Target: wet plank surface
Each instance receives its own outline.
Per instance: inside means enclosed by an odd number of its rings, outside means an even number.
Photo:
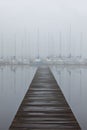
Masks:
[[[78,123],[75,118],[72,112],[63,95],[58,85],[49,68],[45,67],[39,67],[37,71],[33,80],[22,102],[14,119],[9,129],[10,130],[50,130],[81,130]]]

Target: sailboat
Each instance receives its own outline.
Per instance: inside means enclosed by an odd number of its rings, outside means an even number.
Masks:
[[[3,34],[1,34],[1,54],[0,59],[0,63],[3,63],[4,62],[3,59],[4,61],[3,56]]]
[[[14,56],[12,58],[12,64],[16,64],[16,33],[14,36]]]
[[[39,28],[37,31],[37,56],[34,61],[36,62],[34,63],[40,63],[41,62],[39,49],[39,43],[40,45],[39,41],[40,43],[39,38]]]
[[[49,53],[50,45],[49,47],[50,43],[50,35],[48,31],[48,45],[47,43],[48,47],[47,45],[48,51],[48,57],[47,55],[46,60],[47,64],[49,62],[51,62],[51,57],[50,59]]]
[[[57,64],[63,64],[62,53],[62,34],[63,33],[59,32],[59,54]]]

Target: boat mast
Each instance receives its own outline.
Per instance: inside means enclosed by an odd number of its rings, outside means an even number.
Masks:
[[[68,49],[69,53],[69,58],[71,58],[71,24],[70,24],[69,37],[69,51]]]
[[[59,53],[59,58],[61,58],[62,50],[61,51],[62,47],[61,49],[62,44],[61,46],[62,42],[62,35],[60,31],[59,36],[59,50],[60,48]]]
[[[40,58],[39,55],[39,27],[37,30],[37,58],[39,59]]]
[[[82,58],[82,49],[83,37],[83,32],[81,32],[80,35],[80,58]]]
[[[21,54],[22,64],[23,62],[23,42],[24,42],[22,37],[21,46]]]
[[[3,43],[4,45],[3,38],[3,33],[1,33],[1,58],[3,61]]]
[[[27,52],[30,52],[30,53],[28,53],[28,57],[30,62],[31,57],[31,51],[30,40],[30,31],[28,34],[28,46],[29,50],[28,48],[29,51]]]
[[[49,46],[49,42],[50,44],[49,39],[50,39],[49,32],[48,33],[48,60],[49,58],[49,48],[50,50]]]
[[[24,59],[28,58],[26,57],[27,55],[27,48],[26,50],[27,44],[27,38],[26,27],[24,30],[24,46],[25,44],[24,53],[25,51],[24,55]]]
[[[16,32],[14,35],[14,60],[16,60]]]

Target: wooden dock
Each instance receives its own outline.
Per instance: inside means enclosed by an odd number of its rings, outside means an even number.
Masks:
[[[33,80],[22,102],[14,119],[9,129],[10,130],[81,130],[78,123],[75,118],[69,106],[66,101],[64,96],[60,89],[54,77],[49,68],[45,67],[39,67],[37,71]]]

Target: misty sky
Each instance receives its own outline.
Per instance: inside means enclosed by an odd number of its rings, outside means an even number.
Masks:
[[[82,57],[87,57],[87,37],[86,39],[87,31],[87,1],[85,0],[0,0],[0,55],[3,55],[4,57],[9,56],[14,56],[15,52],[15,47],[16,49],[16,56],[32,57],[36,57],[38,49],[37,50],[37,45],[39,45],[40,56],[43,57],[50,55],[58,56],[60,52],[60,47],[61,49],[61,55],[66,56],[68,56],[70,52],[72,56],[79,56],[81,52]],[[70,25],[71,27],[71,43],[70,40]],[[60,43],[60,31],[61,33],[61,46]],[[15,38],[16,40],[16,46],[15,43]],[[82,40],[81,37],[81,33],[82,35]],[[39,35],[39,38],[36,37]],[[39,44],[37,43],[39,40]]]

